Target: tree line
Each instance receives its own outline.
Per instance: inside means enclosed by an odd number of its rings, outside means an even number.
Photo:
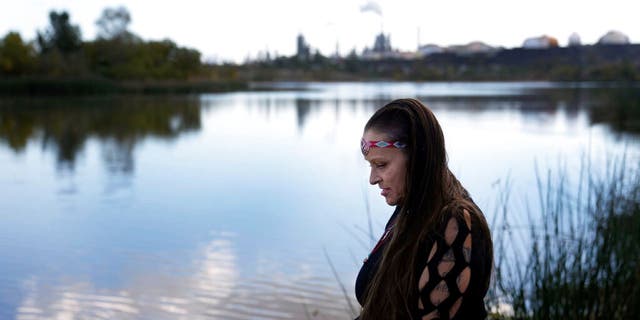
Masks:
[[[127,29],[131,21],[131,15],[125,7],[105,8],[96,22],[98,29],[98,35],[95,40],[83,41],[81,29],[71,21],[70,15],[64,11],[49,13],[49,25],[43,30],[38,31],[35,40],[26,40],[17,32],[8,32],[0,41],[0,75],[6,78],[31,76],[55,78],[97,77],[116,80],[181,79],[187,79],[200,75],[203,70],[200,52],[194,49],[179,46],[171,40],[144,40]]]

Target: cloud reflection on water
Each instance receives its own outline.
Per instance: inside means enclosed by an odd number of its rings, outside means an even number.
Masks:
[[[260,275],[242,284],[234,241],[234,235],[227,232],[221,234],[202,248],[193,264],[193,272],[167,273],[145,271],[120,288],[98,288],[94,283],[83,281],[69,281],[61,285],[51,286],[34,277],[24,283],[25,295],[16,310],[16,320],[72,319],[281,319],[299,319],[309,312],[329,319],[348,316],[344,299],[336,294],[339,290],[332,279],[323,277],[314,272],[299,274],[282,274]]]
[[[17,311],[17,319],[116,319],[163,318],[180,316],[205,317],[208,311],[213,310],[224,309],[224,302],[230,298],[238,280],[236,260],[232,239],[228,237],[214,239],[201,250],[199,258],[194,262],[195,266],[193,274],[177,275],[158,273],[148,273],[138,276],[122,288],[114,290],[96,288],[92,283],[79,281],[52,288],[37,279],[31,279],[25,284],[26,294]]]

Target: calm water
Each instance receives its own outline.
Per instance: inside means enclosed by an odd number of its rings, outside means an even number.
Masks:
[[[397,97],[419,97],[433,109],[444,130],[450,166],[492,222],[501,185],[510,182],[512,214],[526,216],[526,203],[537,200],[536,171],[565,169],[572,178],[586,158],[594,168],[605,170],[605,162],[625,153],[632,165],[640,160],[640,135],[613,114],[620,99],[607,99],[613,94],[595,84],[563,85],[548,83],[374,83],[312,84],[281,83],[278,91],[250,92],[182,97],[132,97],[0,99],[0,319],[73,319],[77,318],[154,319],[350,319],[349,302],[357,308],[352,287],[362,260],[372,247],[366,211],[370,207],[373,234],[378,237],[392,210],[379,195],[377,188],[368,185],[368,167],[358,150],[363,125],[376,108]],[[330,265],[346,288],[349,301],[344,295]]]

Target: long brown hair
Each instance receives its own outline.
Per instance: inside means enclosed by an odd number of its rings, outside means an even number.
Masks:
[[[398,99],[389,103],[375,112],[365,126],[365,131],[371,130],[388,135],[388,140],[398,140],[408,145],[403,150],[408,157],[405,187],[405,195],[396,219],[394,231],[390,241],[383,251],[381,261],[377,270],[365,292],[364,303],[360,318],[364,320],[377,319],[409,319],[413,308],[417,307],[419,271],[414,269],[420,244],[436,227],[444,218],[442,208],[454,199],[468,200],[468,194],[448,168],[443,132],[433,113],[419,101],[414,99]]]

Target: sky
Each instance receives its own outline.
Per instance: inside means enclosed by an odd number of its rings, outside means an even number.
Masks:
[[[144,0],[116,1],[84,0],[62,0],[7,1],[0,13],[0,38],[10,31],[19,31],[23,39],[34,40],[37,30],[44,30],[48,24],[48,13],[52,10],[66,10],[70,14],[72,23],[80,26],[84,40],[94,39],[97,32],[95,23],[104,8],[124,6],[129,10],[132,20],[129,29],[144,39],[150,40],[171,39],[180,45],[198,49],[205,60],[243,62],[247,57],[254,58],[261,52],[282,55],[294,55],[296,48],[296,36],[302,33],[313,48],[327,55],[339,52],[344,55],[353,49],[360,51],[366,46],[372,47],[375,37],[381,30],[390,35],[392,47],[405,51],[414,51],[418,44],[437,44],[443,46],[481,41],[493,46],[520,47],[527,37],[549,35],[557,38],[561,46],[565,45],[573,31],[579,34],[584,44],[593,44],[609,30],[618,30],[628,35],[632,43],[640,43],[640,21],[637,17],[640,7],[639,0],[609,0],[605,1],[577,0],[387,0],[207,0],[154,1]]]

